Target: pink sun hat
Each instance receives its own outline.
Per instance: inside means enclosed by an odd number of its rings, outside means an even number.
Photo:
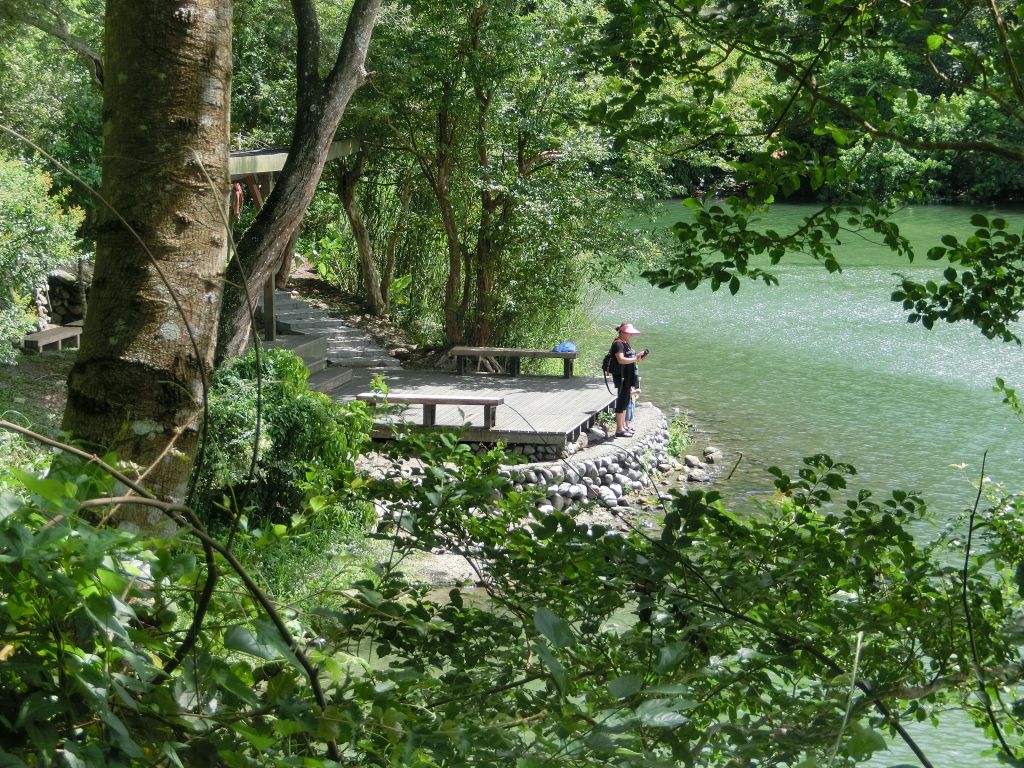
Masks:
[[[618,332],[623,333],[636,335],[640,333],[631,323],[626,322],[620,324],[616,329]]]

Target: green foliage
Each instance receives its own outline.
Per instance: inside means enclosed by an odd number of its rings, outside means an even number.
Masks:
[[[369,157],[356,193],[370,230],[381,275],[408,279],[417,288],[398,315],[419,337],[434,343],[484,339],[483,344],[550,346],[583,309],[588,283],[614,287],[628,264],[649,257],[653,249],[643,233],[633,230],[621,215],[624,208],[642,209],[646,199],[668,190],[650,151],[620,152],[612,148],[612,136],[580,119],[604,86],[600,76],[587,72],[575,54],[577,42],[594,34],[586,14],[593,6],[543,2],[522,10],[515,6],[413,3],[383,12],[367,65],[378,75],[356,95],[346,120],[352,135],[364,141]]]
[[[323,236],[310,247],[304,258],[315,271],[319,278],[348,292],[355,293],[358,286],[354,280],[355,274],[356,257],[354,251],[354,244],[340,233],[336,224],[329,224]],[[334,210],[334,215],[338,216],[338,211]]]
[[[262,0],[239,0],[233,4],[233,25],[232,48],[233,65],[231,117],[232,121],[233,149],[260,149],[269,146],[286,146],[290,143],[295,115],[295,56],[286,53],[295,49],[294,21],[286,6]]]
[[[1024,419],[1024,406],[1021,402],[1019,397],[1016,393],[1015,389],[1008,387],[1003,379],[997,377],[995,381],[994,392],[1004,395],[1003,404],[1008,406],[1013,413]]]
[[[7,43],[0,52],[0,91],[5,95],[0,104],[0,125],[14,130],[40,147],[96,190],[100,184],[101,124],[102,90],[91,78],[89,66],[64,41],[41,31],[37,25],[50,30],[60,29],[83,48],[101,51],[103,3],[96,0],[65,0],[43,3],[33,0],[11,0],[0,6],[0,25]],[[59,187],[68,187],[68,203],[86,210],[94,209],[95,200],[87,189],[62,170],[48,166]],[[0,152],[15,157],[31,157],[34,149],[0,130]]]
[[[245,592],[270,605],[249,581],[244,583],[237,563],[213,558],[213,547],[205,554],[185,530],[177,537],[146,540],[111,527],[97,527],[76,513],[77,502],[109,494],[114,484],[91,464],[59,460],[44,479],[20,475],[32,495],[29,504],[0,496],[0,661],[0,760],[11,766],[127,766],[143,764],[264,766],[288,764],[283,755],[300,752],[323,759],[331,728],[300,660],[306,657],[275,613],[276,622],[236,596]],[[337,680],[346,664],[343,659],[321,659],[313,648],[314,657]]]
[[[930,280],[924,283],[903,276],[900,288],[892,294],[892,299],[902,303],[910,322],[920,322],[928,329],[938,320],[949,322],[968,321],[977,326],[985,336],[1020,343],[1015,327],[1024,306],[1024,254],[1021,234],[1009,231],[1007,220],[1000,218],[990,218],[976,213],[971,220],[976,232],[963,242],[949,234],[942,236],[942,244],[928,250],[928,260],[947,263],[940,281]]]
[[[901,729],[900,721],[927,720],[974,687],[971,639],[963,619],[961,577],[947,564],[959,546],[954,530],[936,542],[917,542],[907,529],[927,513],[921,498],[899,492],[877,503],[866,491],[839,498],[853,469],[823,456],[810,457],[795,479],[775,469],[781,502],[752,517],[731,514],[714,495],[695,492],[675,499],[657,538],[613,536],[559,513],[532,519],[530,499],[516,495],[499,477],[486,480],[493,457],[475,457],[453,444],[421,448],[426,467],[422,487],[386,484],[378,492],[388,500],[395,546],[458,551],[487,567],[486,588],[500,610],[478,611],[456,590],[447,603],[406,597],[408,588],[385,577],[366,598],[378,613],[394,617],[379,624],[379,653],[393,661],[380,673],[399,694],[388,702],[406,737],[383,746],[416,751],[424,760],[468,765],[505,764],[502,755],[516,754],[520,765],[556,760],[581,765],[824,765],[837,747],[836,765],[853,765],[884,747],[883,732]],[[965,572],[979,665],[999,672],[986,682],[1013,698],[1020,655],[1018,641],[1000,629],[1021,611],[1011,572],[1022,554],[1011,508],[998,505],[985,512],[989,550],[971,559]],[[850,677],[857,632],[866,631],[856,679]],[[856,689],[850,721],[836,745],[852,684]],[[417,706],[431,712],[430,724],[416,714]],[[433,683],[422,672],[438,669]]]
[[[619,79],[594,116],[620,131],[620,141],[661,139],[683,156],[693,148],[722,155],[730,172],[717,187],[701,186],[699,194],[727,191],[733,195],[724,206],[707,203],[694,220],[677,225],[678,250],[648,275],[657,286],[694,288],[703,283],[738,291],[743,278],[774,282],[774,276],[750,258],[762,254],[774,265],[788,252],[810,253],[832,272],[841,267],[831,253],[839,233],[873,230],[895,251],[913,259],[913,252],[885,220],[891,203],[925,198],[1014,199],[1020,192],[1021,90],[1015,62],[1024,52],[1021,15],[977,12],[968,7],[909,4],[863,8],[833,3],[768,3],[740,0],[712,13],[696,0],[609,1],[598,61]],[[986,335],[1009,338],[1023,284],[1013,249],[985,244],[979,250],[990,255],[935,290],[904,284],[898,292],[912,319],[973,321]],[[781,198],[821,199],[824,209],[789,232],[759,231],[750,212]],[[744,87],[738,100],[723,108],[743,78],[762,81],[759,87]],[[964,259],[963,250],[945,244],[937,258]]]
[[[694,425],[690,422],[688,412],[674,414],[668,421],[668,440],[666,448],[669,455],[677,458],[683,456],[691,443]]]
[[[13,342],[39,320],[29,309],[34,289],[45,284],[47,274],[55,268],[73,263],[75,259],[76,232],[85,215],[78,209],[64,209],[64,193],[52,194],[52,179],[0,153],[0,364],[11,363],[14,358]]]
[[[366,521],[365,505],[352,490],[355,459],[367,448],[371,421],[361,404],[339,405],[323,394],[307,389],[308,373],[299,357],[285,350],[268,349],[258,355],[253,350],[217,371],[211,384],[206,457],[194,481],[197,511],[207,520],[221,519],[226,509],[241,510],[261,521],[286,522],[301,511],[330,517],[355,529]]]
[[[77,351],[65,350],[41,355],[22,356],[17,365],[0,366],[0,418],[51,438],[60,438],[60,408],[63,402],[67,375]],[[14,493],[20,486],[12,472],[14,468],[34,472],[43,472],[54,455],[49,448],[12,431],[0,430],[0,493]]]
[[[692,219],[674,224],[678,245],[661,266],[643,273],[653,284],[675,290],[682,285],[691,290],[706,282],[714,292],[725,286],[733,295],[741,288],[742,278],[758,280],[770,285],[777,284],[777,276],[766,267],[778,264],[788,252],[799,251],[820,261],[829,272],[839,271],[841,266],[832,252],[832,246],[841,236],[869,234],[894,250],[912,258],[913,252],[908,241],[901,235],[897,226],[888,221],[888,209],[878,205],[860,206],[824,207],[808,216],[789,234],[762,227],[765,207],[734,196],[721,201],[685,199],[682,204],[693,211]]]
[[[779,500],[753,515],[733,515],[713,492],[676,495],[655,534],[616,535],[558,512],[535,518],[535,496],[516,492],[501,468],[505,458],[498,450],[478,456],[449,433],[412,433],[394,444],[395,458],[415,455],[423,463],[418,483],[372,480],[366,486],[387,512],[378,535],[393,551],[374,580],[328,586],[317,609],[282,611],[223,546],[186,527],[172,539],[147,540],[89,523],[80,515],[105,515],[104,506],[76,511],[80,500],[111,492],[114,484],[93,465],[58,460],[45,479],[19,475],[32,495],[27,505],[6,495],[0,503],[0,692],[0,754],[12,765],[88,764],[287,765],[497,765],[732,766],[854,765],[884,747],[882,735],[966,701],[977,688],[1014,702],[1022,668],[1020,568],[1024,555],[1019,499],[996,500],[931,541],[910,532],[928,513],[920,497],[900,492],[876,501],[869,492],[845,492],[853,468],[821,455],[808,458],[794,477],[773,468]],[[440,548],[460,553],[479,569],[485,600],[456,589],[441,597],[411,585],[402,573],[406,554]],[[980,725],[996,723],[1015,750],[1021,740],[1011,715],[974,709]],[[303,531],[270,526],[240,536],[279,543]],[[974,546],[965,558],[962,543],[973,534]]]

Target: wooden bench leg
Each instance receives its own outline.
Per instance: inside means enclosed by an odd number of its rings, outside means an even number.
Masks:
[[[436,405],[432,404],[423,404],[423,425],[428,427],[436,425]]]
[[[514,378],[519,377],[520,373],[520,357],[511,357],[509,360],[509,375]]]
[[[496,421],[496,406],[486,405],[484,407],[484,429],[493,429]]]
[[[574,361],[567,358],[563,360],[563,377],[567,378],[571,378],[573,375]]]
[[[466,357],[461,355],[456,355],[456,375],[462,375],[465,373],[466,363]]]

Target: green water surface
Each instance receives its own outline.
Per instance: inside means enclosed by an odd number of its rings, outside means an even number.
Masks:
[[[698,444],[715,444],[724,450],[729,463],[744,454],[732,479],[716,485],[735,508],[771,492],[767,466],[796,469],[802,456],[823,452],[858,467],[852,485],[883,494],[897,488],[920,491],[931,509],[930,521],[918,533],[926,536],[960,518],[973,502],[985,452],[985,475],[1015,491],[1024,486],[1024,426],[991,390],[996,376],[1024,392],[1024,348],[985,338],[970,325],[944,325],[932,331],[908,323],[900,306],[889,299],[901,272],[922,276],[937,270],[923,255],[945,233],[970,234],[973,209],[945,206],[907,208],[896,220],[920,252],[913,265],[868,240],[851,236],[837,252],[845,269],[834,275],[804,256],[788,259],[776,268],[780,286],[745,283],[736,296],[707,288],[669,292],[636,280],[620,295],[605,296],[595,306],[595,320],[608,328],[628,320],[642,331],[633,344],[652,351],[641,371],[644,396],[667,412],[686,411],[703,433]],[[949,718],[938,731],[927,726],[915,730],[935,766],[996,766],[996,757],[981,757],[988,740],[958,718]],[[772,209],[771,227],[780,230],[797,223],[812,208],[788,204]],[[882,767],[915,762],[908,751],[895,746],[869,764]],[[1024,225],[1024,211],[982,209],[987,216],[1000,215]],[[680,205],[666,211],[665,222],[686,216]]]

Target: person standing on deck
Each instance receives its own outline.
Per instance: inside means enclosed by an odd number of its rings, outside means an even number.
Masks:
[[[630,437],[634,434],[626,422],[626,414],[632,395],[633,390],[639,386],[639,380],[636,364],[638,360],[646,359],[648,353],[647,349],[638,355],[631,345],[631,338],[640,333],[631,323],[625,322],[617,326],[618,336],[613,342],[610,351],[614,357],[617,365],[612,372],[617,391],[615,407],[616,428],[615,437]]]

